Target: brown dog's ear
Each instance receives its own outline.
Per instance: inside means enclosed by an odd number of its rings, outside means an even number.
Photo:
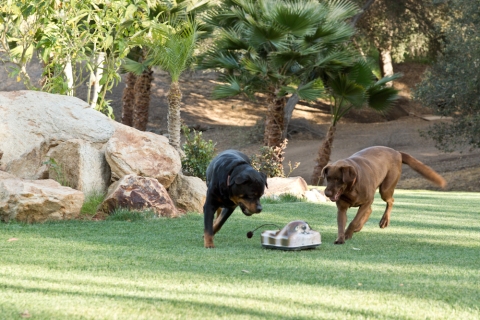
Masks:
[[[357,174],[355,168],[352,166],[345,166],[341,168],[342,170],[343,178],[343,182],[348,185],[349,188],[352,187],[356,180],[357,176]]]
[[[321,176],[324,180],[328,174],[328,171],[330,167],[330,165],[325,166],[322,170],[321,175]]]

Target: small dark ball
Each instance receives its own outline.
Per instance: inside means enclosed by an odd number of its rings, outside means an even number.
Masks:
[[[247,238],[252,238],[253,236],[253,232],[251,231],[250,230],[247,234]]]

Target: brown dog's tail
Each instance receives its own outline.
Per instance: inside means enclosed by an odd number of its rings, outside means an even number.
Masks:
[[[444,178],[432,169],[426,165],[416,159],[410,155],[402,152],[400,152],[402,159],[402,163],[406,164],[424,177],[431,182],[443,188],[445,188],[447,184]]]

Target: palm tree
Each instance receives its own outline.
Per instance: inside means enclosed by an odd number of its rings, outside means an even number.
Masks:
[[[147,48],[146,58],[144,62],[140,63],[127,59],[124,67],[128,71],[139,75],[145,72],[153,66],[158,66],[163,70],[170,74],[172,83],[167,97],[169,106],[168,111],[168,125],[169,143],[179,151],[181,150],[180,139],[181,122],[180,111],[180,106],[182,95],[179,83],[179,77],[192,61],[193,50],[197,39],[197,24],[188,19],[188,20],[172,22],[163,24],[157,23],[152,23],[152,27],[149,34],[135,40],[137,44]]]
[[[255,93],[263,93],[267,98],[264,139],[265,146],[281,146],[289,115],[285,115],[285,106],[294,100],[293,107],[299,99],[314,100],[324,94],[319,78],[328,79],[332,73],[352,65],[354,61],[351,48],[347,44],[355,30],[345,21],[357,13],[357,6],[345,0],[327,1],[310,0],[298,1],[276,0],[223,0],[218,9],[206,21],[220,29],[220,36],[213,46],[199,61],[200,68],[214,68],[225,71],[219,79],[227,84],[216,87],[213,93],[214,98],[223,98],[243,94],[255,99]],[[288,93],[293,95],[287,100]]]
[[[122,123],[132,126],[138,130],[145,131],[147,126],[152,83],[154,79],[152,68],[145,68],[138,78],[134,73],[128,73],[122,99],[124,103],[122,114]],[[151,30],[151,26],[156,23],[163,23],[175,20],[189,19],[194,20],[195,16],[205,11],[210,7],[209,0],[156,0],[151,2],[147,12],[145,12],[143,21],[133,20],[127,23],[135,24],[140,33],[147,33]],[[145,56],[133,54],[127,57],[132,60],[140,62]],[[202,27],[203,31],[208,30]]]
[[[331,105],[331,123],[326,137],[319,150],[311,180],[311,185],[323,185],[323,179],[321,175],[322,170],[328,163],[330,159],[336,126],[338,122],[348,111],[354,107],[360,108],[367,106],[377,111],[382,112],[387,110],[395,101],[398,97],[398,90],[388,85],[392,81],[402,76],[398,74],[382,78],[381,80],[375,82],[375,77],[370,68],[365,60],[360,58],[353,66],[344,70],[327,82],[327,89],[330,93],[333,101]]]

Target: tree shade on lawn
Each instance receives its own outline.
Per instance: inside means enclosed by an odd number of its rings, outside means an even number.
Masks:
[[[0,223],[0,319],[19,319],[26,309],[33,319],[49,320],[66,319],[293,319],[480,319],[480,272],[480,244],[479,193],[412,191],[396,190],[391,226],[381,230],[378,225],[386,204],[376,195],[371,216],[365,227],[343,246],[333,246],[337,229],[335,204],[277,202],[263,203],[264,211],[254,217],[246,217],[238,210],[217,235],[217,250],[203,249],[203,216],[193,213],[179,218],[130,221],[77,221],[36,224]],[[274,223],[282,227],[292,220],[305,220],[322,235],[322,244],[317,249],[294,252],[262,249],[259,229],[251,239],[247,239],[246,233],[265,223]]]

